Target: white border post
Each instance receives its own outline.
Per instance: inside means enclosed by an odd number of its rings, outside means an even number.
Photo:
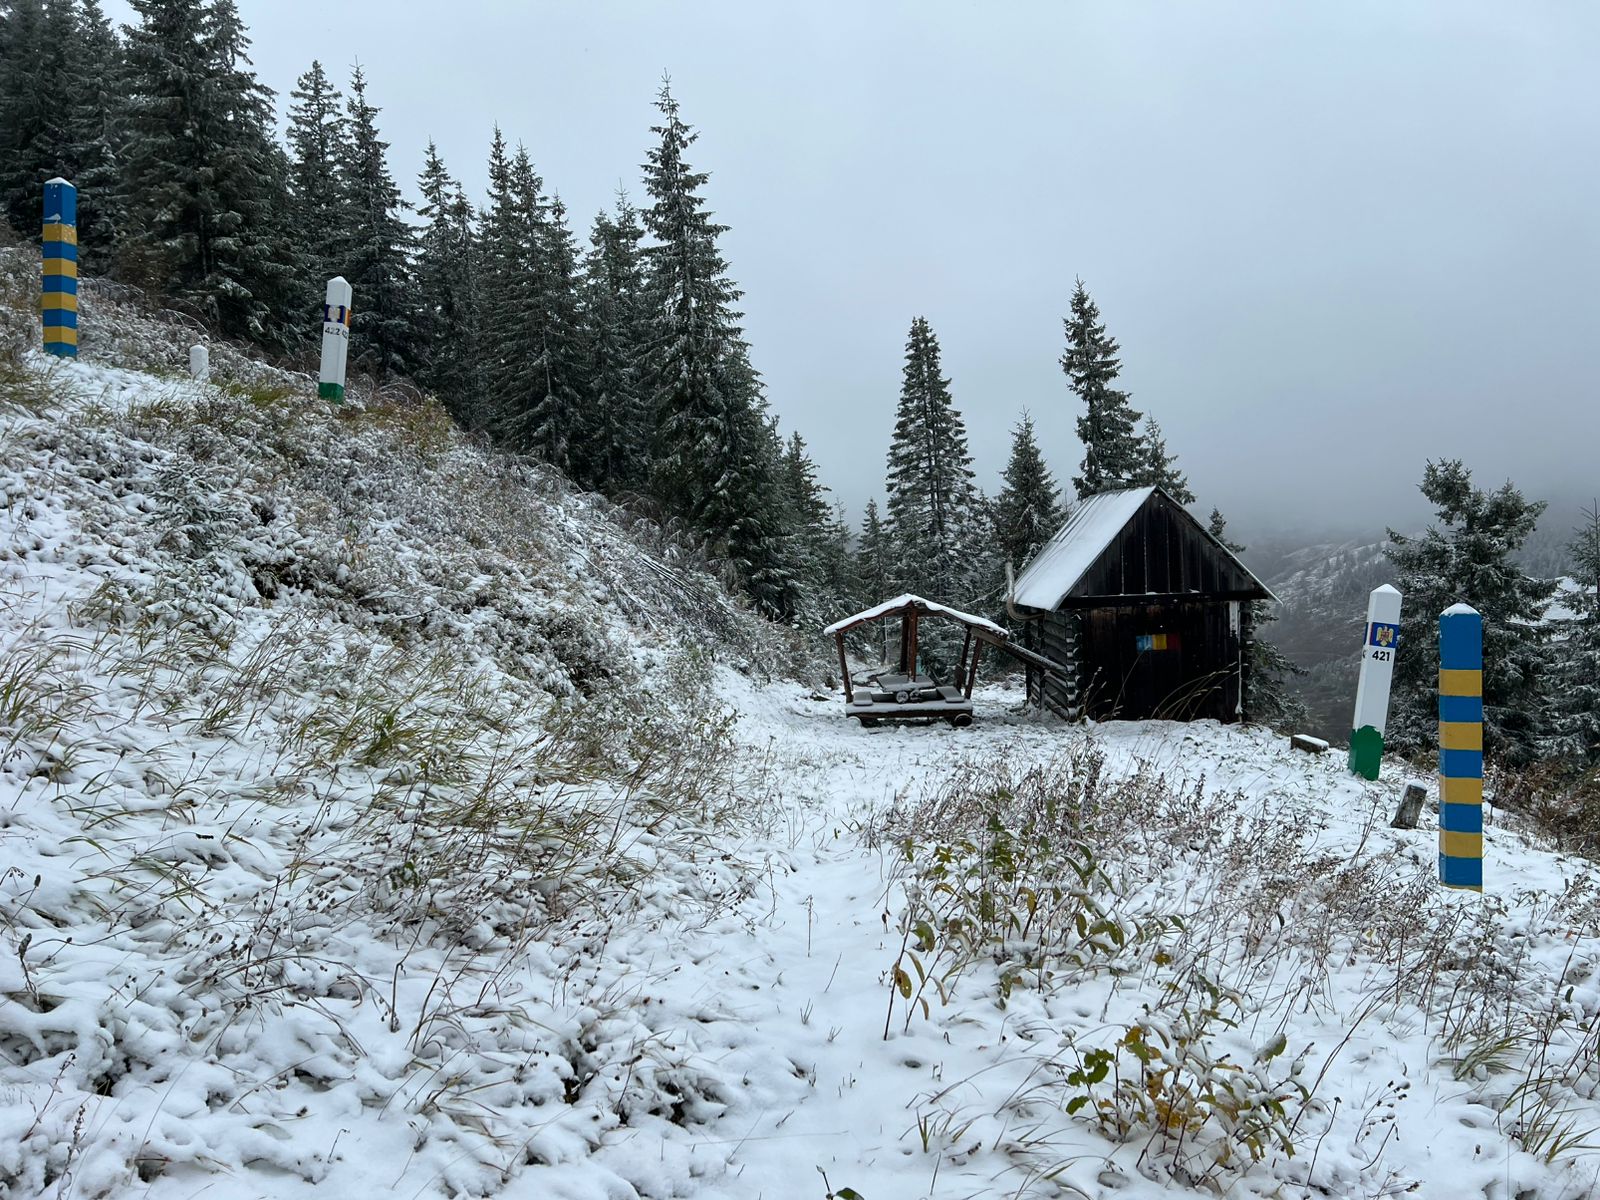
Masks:
[[[1350,741],[1349,768],[1370,781],[1379,777],[1395,657],[1398,645],[1402,595],[1395,587],[1385,584],[1370,592],[1363,638],[1362,658]]]

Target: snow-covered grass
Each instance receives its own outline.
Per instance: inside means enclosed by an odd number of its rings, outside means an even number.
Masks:
[[[1434,831],[1389,828],[1405,768],[1371,785],[1260,730],[1163,723],[1077,727],[1022,712],[1016,691],[980,688],[974,728],[853,726],[839,700],[788,678],[807,671],[796,643],[732,602],[689,550],[534,466],[503,461],[458,437],[430,404],[396,393],[328,411],[306,378],[221,352],[218,382],[199,386],[177,372],[188,331],[103,296],[98,351],[77,365],[0,352],[0,1192],[21,1196],[735,1198],[1320,1197],[1579,1200],[1600,1182],[1600,897],[1595,869],[1491,809],[1484,897],[1438,891]]]

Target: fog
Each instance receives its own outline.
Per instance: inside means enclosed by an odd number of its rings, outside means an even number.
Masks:
[[[314,57],[341,81],[361,61],[397,175],[412,190],[429,137],[478,197],[493,123],[527,145],[544,177],[567,201],[579,236],[620,185],[636,193],[663,71],[702,138],[694,148],[744,301],[748,337],[775,413],[810,443],[824,479],[854,515],[880,489],[908,325],[925,314],[938,334],[983,487],[995,490],[1018,413],[1030,409],[1057,477],[1065,483],[1082,455],[1072,430],[1077,409],[1057,363],[1071,283],[1082,277],[1121,347],[1134,407],[1156,415],[1205,509],[1218,504],[1240,529],[1336,528],[1417,523],[1427,511],[1415,488],[1426,458],[1463,457],[1486,485],[1512,478],[1532,494],[1588,496],[1594,487],[1599,251],[1600,7],[1444,1],[1408,4],[880,3],[425,3],[420,0],[241,0],[259,74],[281,97]]]

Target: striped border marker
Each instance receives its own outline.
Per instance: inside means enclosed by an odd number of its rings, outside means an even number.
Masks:
[[[1439,618],[1440,636],[1439,729],[1440,847],[1439,862],[1440,882],[1448,887],[1482,892],[1483,825],[1482,816],[1483,782],[1482,616],[1468,605],[1459,604],[1445,610]]]
[[[338,405],[344,400],[351,314],[352,287],[342,276],[328,280],[323,311],[323,326],[318,394],[320,398],[333,400]]]
[[[41,311],[43,346],[46,352],[63,357],[75,358],[78,353],[78,295],[77,188],[67,180],[57,177],[45,182],[44,191],[42,238],[42,282]]]
[[[1363,644],[1363,655],[1358,680],[1348,761],[1350,770],[1368,780],[1379,778],[1395,657],[1399,639],[1399,626],[1402,598],[1400,592],[1386,583],[1370,592]]]

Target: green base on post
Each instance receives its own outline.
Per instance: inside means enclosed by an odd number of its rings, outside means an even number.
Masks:
[[[1378,779],[1383,749],[1383,735],[1371,726],[1364,726],[1351,734],[1348,764],[1351,770],[1366,779],[1374,781]]]
[[[318,398],[329,399],[341,405],[345,395],[345,385],[331,382],[320,382],[318,388]]]

